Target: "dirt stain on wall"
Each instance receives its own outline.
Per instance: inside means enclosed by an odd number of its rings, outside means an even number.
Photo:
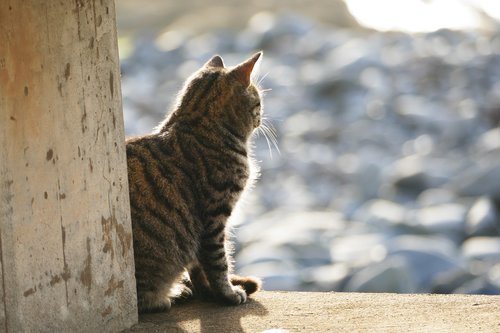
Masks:
[[[124,282],[124,280],[116,280],[113,274],[108,282],[108,287],[104,294],[106,296],[112,296],[117,289],[123,288]]]
[[[92,282],[92,272],[91,268],[92,262],[90,242],[90,238],[87,237],[87,256],[84,262],[84,266],[83,270],[80,275],[80,280],[83,286],[84,285],[87,289],[89,293],[91,288]]]
[[[114,239],[113,235],[115,234],[120,244],[121,250],[121,255],[123,258],[128,257],[131,250],[132,244],[132,234],[126,231],[122,224],[119,224],[114,215],[112,215],[108,218],[101,217],[101,223],[103,235],[102,238],[104,243],[103,252],[112,254],[111,255],[113,261],[115,253]]]

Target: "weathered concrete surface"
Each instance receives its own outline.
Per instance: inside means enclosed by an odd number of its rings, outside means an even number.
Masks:
[[[125,332],[233,332],[260,332],[272,329],[283,329],[292,332],[451,332],[500,332],[500,296],[466,295],[412,295],[390,294],[326,293],[271,292],[260,292],[242,306],[228,307],[207,303],[196,302],[180,305],[174,305],[169,313],[141,315],[139,324]]]
[[[28,331],[63,332],[87,331],[92,332],[112,331],[131,326],[136,320],[135,286],[121,99],[114,2],[110,0],[43,1],[35,0],[1,0],[0,5],[0,276],[0,332],[24,332]]]

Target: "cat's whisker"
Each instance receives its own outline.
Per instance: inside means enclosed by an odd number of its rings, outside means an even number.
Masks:
[[[279,155],[281,154],[280,150],[278,145],[277,138],[273,136],[271,136],[271,141]]]
[[[261,127],[258,127],[256,131],[255,132],[256,137],[259,138],[260,138],[262,129]]]
[[[274,139],[277,139],[277,135],[278,136],[275,128],[273,124],[267,119],[266,118],[265,123],[266,127],[271,135],[272,135]]]
[[[272,138],[273,143],[275,147],[278,152],[278,154],[281,154],[278,145],[278,141],[277,139],[278,135],[276,130],[274,126],[271,122],[267,121],[266,127],[267,127],[270,134]]]
[[[263,117],[263,121],[265,125],[269,130],[274,137],[277,138],[277,133],[275,128],[273,124],[268,117]]]
[[[274,146],[279,155],[281,154],[277,141],[277,134],[275,129],[271,122],[266,118],[264,118],[263,117],[261,126],[258,128],[262,131],[264,138],[265,138],[269,149],[271,159],[272,157],[272,147],[270,146]]]
[[[265,89],[260,91],[260,93],[262,97],[266,96],[268,92],[272,90],[270,87],[269,89]]]
[[[272,151],[270,141],[267,135],[266,134],[265,130],[262,131],[264,132],[262,132],[265,139],[267,143],[270,155],[271,160],[273,158],[272,153]],[[263,129],[265,128],[264,126]]]
[[[267,72],[267,73],[263,75],[263,76],[259,78],[257,82],[257,86],[261,86],[260,85],[270,72]]]

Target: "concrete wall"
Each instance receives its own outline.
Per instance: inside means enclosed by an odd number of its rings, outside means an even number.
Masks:
[[[134,271],[126,167],[114,2],[110,0],[41,1],[37,0],[2,0],[0,4],[0,273],[0,331],[12,332],[31,331],[80,331],[97,332],[114,331],[130,326],[137,321]]]

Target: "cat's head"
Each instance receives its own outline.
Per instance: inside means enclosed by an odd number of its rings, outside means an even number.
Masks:
[[[262,56],[261,51],[235,67],[226,67],[221,57],[216,54],[188,79],[178,100],[177,111],[179,118],[200,120],[206,123],[218,124],[231,129],[247,139],[261,123],[262,109],[261,95],[257,86],[252,80],[252,73],[257,62]]]

